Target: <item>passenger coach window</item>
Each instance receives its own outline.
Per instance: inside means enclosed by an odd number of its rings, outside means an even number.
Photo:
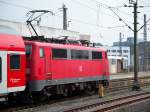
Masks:
[[[52,51],[52,57],[55,58],[61,58],[66,59],[67,57],[67,50],[65,49],[61,49],[53,48]]]
[[[105,52],[105,57],[107,60],[107,52]]]
[[[0,56],[0,83],[2,80],[2,61]]]
[[[71,50],[71,59],[89,59],[89,51],[81,50]]]
[[[44,56],[44,49],[42,48],[40,48],[39,51],[40,58],[43,58]]]
[[[15,55],[10,55],[10,69],[20,69],[20,55],[19,55],[13,54]]]
[[[102,52],[92,51],[92,59],[102,59]]]

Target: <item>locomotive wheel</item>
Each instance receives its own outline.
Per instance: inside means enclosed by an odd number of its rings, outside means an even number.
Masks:
[[[66,97],[70,94],[69,93],[68,88],[65,88],[63,92],[63,96]]]
[[[15,106],[17,104],[23,104],[23,101],[20,96],[21,96],[21,93],[15,94],[17,93],[10,93],[8,96],[8,104],[11,106]]]
[[[89,95],[93,95],[95,92],[95,91],[92,87],[92,85],[88,85],[85,91],[85,93]]]
[[[17,104],[17,100],[13,93],[10,93],[8,96],[8,102],[10,106],[13,106]]]
[[[33,96],[34,102],[42,102],[47,100],[48,98],[47,93],[45,89],[42,90],[42,91],[35,93],[33,93]]]
[[[20,99],[22,99],[23,104],[32,104],[33,102],[33,98],[30,92],[28,91],[23,92],[20,96]]]

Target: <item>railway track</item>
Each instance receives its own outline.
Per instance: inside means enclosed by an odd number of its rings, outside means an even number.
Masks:
[[[61,104],[61,105],[65,104],[69,105],[70,104],[77,103],[79,101],[83,101],[88,102],[88,100],[93,100],[98,99],[98,95],[89,96],[85,95],[81,95],[83,96],[78,96],[67,98],[63,98],[55,100],[49,101],[42,103],[33,104],[24,106],[15,107],[11,107],[7,109],[2,109],[2,110],[0,109],[1,112],[32,112],[37,111],[46,106],[50,107],[51,104],[53,108],[54,107],[56,106],[57,109],[57,103],[58,105]],[[125,92],[126,90],[126,92],[131,88],[133,79],[132,78],[128,78],[126,79],[116,80],[112,80],[110,83],[110,87],[105,90],[106,96],[114,96],[116,94],[121,94]],[[150,85],[150,77],[141,77],[139,81],[140,81],[142,87],[148,87],[146,86]],[[110,100],[111,102],[110,98],[108,101]],[[90,108],[93,106],[89,107]],[[101,99],[100,101],[102,101]],[[67,112],[67,110],[65,111]]]
[[[150,100],[150,92],[140,92],[142,93],[135,94],[124,96],[122,96],[119,98],[114,99],[105,101],[103,102],[97,102],[92,104],[81,106],[82,107],[73,108],[65,110],[63,111],[66,112],[99,112],[112,111],[113,109],[120,108],[122,106],[123,106],[139,102]]]

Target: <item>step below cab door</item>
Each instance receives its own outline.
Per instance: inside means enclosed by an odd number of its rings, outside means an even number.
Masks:
[[[7,93],[7,51],[0,51],[0,95],[3,94]]]

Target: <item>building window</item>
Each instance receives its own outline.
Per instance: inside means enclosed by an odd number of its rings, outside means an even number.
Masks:
[[[93,51],[92,54],[92,59],[102,59],[102,52]]]
[[[128,55],[124,55],[122,56],[128,58]]]
[[[2,82],[2,60],[0,56],[0,82]]]
[[[121,50],[117,50],[118,53],[121,53]]]
[[[66,59],[67,57],[67,50],[65,49],[61,49],[53,48],[52,51],[52,57],[55,58],[59,58]]]
[[[89,51],[83,50],[71,50],[71,59],[89,59]]]
[[[116,60],[114,59],[112,59],[111,62],[112,65],[115,65],[116,64]]]
[[[14,55],[10,55],[10,69],[20,69],[20,55],[12,54]]]
[[[111,50],[112,52],[116,52],[116,50]]]
[[[123,50],[124,53],[128,53],[128,50]]]
[[[44,49],[42,48],[40,48],[39,51],[40,58],[43,58],[44,56]]]
[[[32,45],[25,45],[26,49],[26,55],[31,55],[32,49]]]

